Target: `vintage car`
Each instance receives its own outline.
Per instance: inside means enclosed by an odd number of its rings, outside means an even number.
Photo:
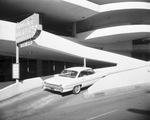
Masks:
[[[43,87],[44,89],[48,89],[52,91],[58,91],[62,93],[70,91],[73,91],[74,94],[76,94],[80,93],[81,88],[84,87],[92,85],[94,83],[100,79],[95,75],[95,74],[94,70],[92,68],[86,67],[70,67],[72,68],[67,68],[62,71],[58,76],[55,76],[44,81],[43,83]]]

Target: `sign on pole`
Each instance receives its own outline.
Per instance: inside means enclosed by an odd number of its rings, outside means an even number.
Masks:
[[[25,42],[34,40],[35,39],[38,37],[42,29],[42,25],[40,25],[40,23],[39,14],[34,13],[34,14],[30,16],[22,21],[18,23],[17,22],[16,31],[16,44],[19,45]]]
[[[18,23],[17,22],[16,29],[16,64],[13,64],[13,68],[12,66],[13,70],[12,69],[13,73],[13,79],[16,79],[16,82],[20,81],[18,79],[20,78],[20,74],[19,70],[20,72],[19,61],[19,47],[25,47],[31,45],[33,40],[37,38],[39,35],[42,29],[42,24],[41,26],[40,21],[39,14],[34,13],[34,14],[25,19]]]

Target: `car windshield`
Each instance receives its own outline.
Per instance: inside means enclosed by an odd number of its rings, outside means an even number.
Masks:
[[[78,72],[77,71],[69,70],[64,70],[58,75],[61,76],[66,77],[75,78],[76,77]]]

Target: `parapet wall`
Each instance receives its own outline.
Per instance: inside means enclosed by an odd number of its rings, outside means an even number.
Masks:
[[[39,77],[35,78],[27,79],[21,82],[13,84],[1,90],[0,91],[0,101],[2,101],[6,99],[8,99],[12,97],[20,94],[33,89],[41,86],[42,88],[42,83],[43,79],[42,81],[41,77]]]
[[[125,70],[114,72],[108,74],[103,78],[101,79],[90,87],[87,91],[88,96],[89,95],[93,95],[98,94],[103,92],[103,93],[107,91],[112,92],[110,91],[114,92],[114,90],[125,91],[122,89],[126,89],[126,92],[129,88],[129,91],[132,87],[132,89],[135,88],[148,84],[150,84],[150,65],[146,65],[148,66],[144,66],[136,68]]]

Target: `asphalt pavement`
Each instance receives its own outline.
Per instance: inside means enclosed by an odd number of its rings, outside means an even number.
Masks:
[[[69,93],[63,96],[61,94],[57,93],[52,93],[49,91],[43,91],[43,90],[39,88],[39,89],[32,91],[29,92],[17,97],[14,101],[9,103],[10,104],[3,103],[3,105],[0,105],[0,120],[54,120],[149,120],[150,118],[150,89],[132,91],[127,93],[123,93],[119,94],[93,98],[84,98],[83,94],[87,90],[83,90],[80,94],[76,95]]]

